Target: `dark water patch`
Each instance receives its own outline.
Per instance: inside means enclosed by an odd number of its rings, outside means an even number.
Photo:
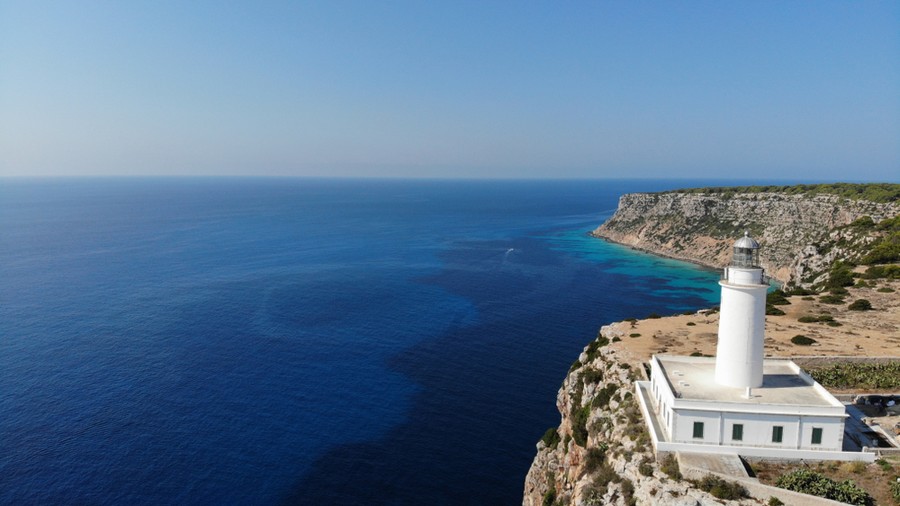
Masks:
[[[390,366],[419,385],[407,421],[379,440],[337,447],[316,461],[311,472],[300,480],[284,501],[287,505],[309,503],[354,504],[362,496],[371,504],[481,504],[514,504],[520,502],[524,477],[534,455],[534,445],[547,427],[558,425],[559,417],[554,401],[556,392],[572,361],[603,324],[656,310],[675,312],[695,304],[698,308],[708,301],[692,296],[643,295],[637,292],[646,280],[607,272],[602,264],[579,262],[535,239],[478,245],[470,242],[443,255],[446,267],[438,274],[420,280],[439,287],[470,300],[478,315],[477,324],[454,327],[435,339],[422,342],[390,359]],[[473,263],[488,261],[482,251],[507,247],[550,261],[513,263],[502,269],[470,269]]]

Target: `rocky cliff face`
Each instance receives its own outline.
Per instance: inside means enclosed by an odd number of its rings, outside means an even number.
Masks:
[[[626,327],[623,323],[603,327],[599,337],[586,348],[570,371],[558,393],[557,406],[562,416],[559,427],[550,431],[537,445],[537,454],[526,477],[523,506],[578,505],[631,505],[635,504],[674,505],[716,505],[741,503],[717,499],[682,480],[668,475],[654,457],[652,448],[635,395],[633,381],[640,378],[639,364],[626,362],[617,351],[606,346],[609,341],[624,334]],[[744,503],[759,504],[748,498]]]
[[[877,222],[900,214],[900,204],[848,199],[834,195],[818,195],[812,196],[762,192],[729,194],[713,193],[637,193],[622,196],[614,216],[594,231],[594,235],[622,244],[661,255],[690,261],[717,268],[728,264],[734,240],[747,231],[761,243],[761,263],[769,275],[781,282],[795,286],[809,286],[819,281],[835,258],[852,258],[852,246],[867,241],[866,237],[857,237],[846,226],[865,215]]]

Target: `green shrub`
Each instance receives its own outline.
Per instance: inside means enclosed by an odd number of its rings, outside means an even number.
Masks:
[[[618,391],[618,387],[615,383],[610,383],[598,391],[596,397],[592,400],[591,405],[594,407],[606,407],[614,394]]]
[[[725,480],[713,475],[707,475],[694,484],[702,490],[708,492],[716,498],[728,500],[737,500],[748,496],[746,489],[738,483]]]
[[[606,450],[603,448],[589,448],[585,460],[584,468],[586,472],[591,473],[599,469],[602,465],[606,463]]]
[[[656,313],[651,313],[645,318],[650,319],[657,319],[662,318],[661,315],[660,315]]]
[[[896,503],[900,504],[900,476],[895,477],[890,486],[890,490],[893,498]]]
[[[588,436],[587,423],[590,413],[590,406],[586,406],[575,410],[572,419],[572,437],[576,444],[582,447],[586,447],[587,439]]]
[[[816,340],[803,335],[796,335],[791,338],[791,342],[796,345],[804,346],[808,346],[813,344],[817,342]]]
[[[766,307],[765,315],[766,314],[767,315],[780,316],[785,314],[786,313],[782,310],[773,305],[769,304]]]
[[[881,265],[879,266],[870,266],[865,272],[864,276],[868,279],[900,279],[900,265]]]
[[[829,289],[834,288],[841,288],[847,286],[851,286],[854,284],[853,273],[849,264],[837,260],[832,266],[829,272],[829,277],[824,286]]]
[[[616,472],[609,464],[604,462],[600,467],[593,480],[594,486],[605,488],[610,483],[617,483],[621,481],[621,477]]]
[[[694,326],[697,325],[693,322],[687,322],[686,325],[689,326]]]
[[[798,321],[802,323],[827,323],[834,322],[834,318],[829,314],[823,314],[818,316],[806,315],[799,318],[798,317]]]
[[[776,497],[772,496],[773,497],[770,497],[767,503],[768,506],[784,506],[784,504],[781,500]]]
[[[877,292],[886,293],[892,293],[896,291],[893,288],[889,287],[881,287],[876,290]]]
[[[542,506],[553,506],[556,501],[556,491],[555,486],[551,483],[550,487],[544,495],[542,499]]]
[[[609,340],[598,331],[598,334],[596,339],[590,343],[585,351],[587,357],[585,362],[591,362],[598,356],[600,348],[609,344]]]
[[[774,305],[789,305],[790,301],[786,297],[785,291],[779,290],[775,290],[767,294],[766,300],[767,304]]]
[[[858,299],[850,304],[848,307],[849,310],[860,311],[867,311],[872,309],[872,306],[869,300],[863,299]]]
[[[640,337],[642,335],[639,333],[631,333],[629,336],[629,337],[634,338]]]
[[[634,506],[636,503],[636,499],[634,496],[635,489],[632,481],[628,479],[622,479],[621,485],[622,497],[626,505],[630,506]]]
[[[860,228],[865,229],[875,229],[875,224],[873,220],[870,216],[865,215],[849,223],[848,227]]]
[[[892,471],[893,467],[891,463],[884,459],[877,459],[875,462],[881,469],[883,472],[887,472]]]
[[[883,389],[900,389],[900,361],[893,361],[884,363],[839,363],[823,367],[808,369],[809,374],[824,387],[830,388]]]
[[[591,367],[587,367],[582,370],[581,377],[580,377],[583,384],[585,385],[597,383],[603,379],[603,371]]]
[[[541,440],[547,448],[556,449],[560,441],[560,437],[557,429],[554,427],[548,429],[544,434]]]
[[[900,232],[893,231],[882,237],[879,241],[872,245],[868,252],[859,261],[865,265],[890,263],[900,260]]]
[[[833,305],[843,304],[845,301],[843,297],[836,295],[824,295],[819,298],[820,302],[828,304],[835,304]]]
[[[802,468],[783,475],[778,478],[776,486],[785,489],[817,496],[853,505],[868,506],[872,504],[872,499],[867,492],[850,480],[837,482],[821,474],[806,468]]]
[[[680,472],[680,467],[676,457],[671,453],[666,455],[660,463],[660,470],[672,480],[679,481],[683,478]]]
[[[640,474],[644,476],[651,476],[653,473],[653,467],[649,460],[645,456],[641,461],[638,469]]]
[[[621,340],[621,338],[617,336],[614,336],[611,341],[611,342],[615,343],[616,342],[620,342]]]

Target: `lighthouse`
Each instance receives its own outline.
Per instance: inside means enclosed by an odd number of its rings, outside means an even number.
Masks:
[[[721,287],[721,300],[715,368],[715,382],[721,385],[748,389],[761,387],[763,383],[764,343],[766,297],[768,286],[758,258],[759,244],[746,233],[734,243],[732,263],[724,269],[723,276],[719,283]]]
[[[746,233],[733,245],[733,256],[720,281],[721,300],[717,352],[715,357],[655,354],[651,357],[649,381],[635,381],[636,394],[655,452],[727,454],[765,458],[824,460],[875,461],[875,452],[852,451],[854,443],[844,446],[845,406],[791,360],[775,358],[764,359],[764,333],[767,284],[763,269],[759,265],[759,244]]]

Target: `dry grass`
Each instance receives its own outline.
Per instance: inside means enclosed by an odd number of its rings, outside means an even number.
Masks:
[[[765,352],[767,356],[783,357],[816,355],[835,356],[900,356],[900,281],[879,280],[878,287],[890,286],[897,291],[890,293],[879,292],[874,288],[848,287],[847,304],[831,305],[819,302],[817,297],[812,300],[804,300],[799,296],[789,297],[791,305],[777,306],[787,314],[780,316],[766,316]],[[701,312],[696,314],[674,316],[657,319],[640,320],[634,323],[622,322],[614,324],[623,337],[621,341],[610,345],[622,351],[622,355],[635,364],[648,360],[653,353],[688,355],[697,353],[714,356],[716,347],[719,313],[706,315]],[[820,323],[802,323],[797,320],[802,316],[823,314],[827,312],[842,326],[835,327]],[[863,312],[848,310],[849,301],[864,298],[872,302],[874,310]],[[812,346],[799,346],[791,343],[789,339],[798,334],[809,336],[818,342]],[[630,334],[641,334],[631,339]]]

